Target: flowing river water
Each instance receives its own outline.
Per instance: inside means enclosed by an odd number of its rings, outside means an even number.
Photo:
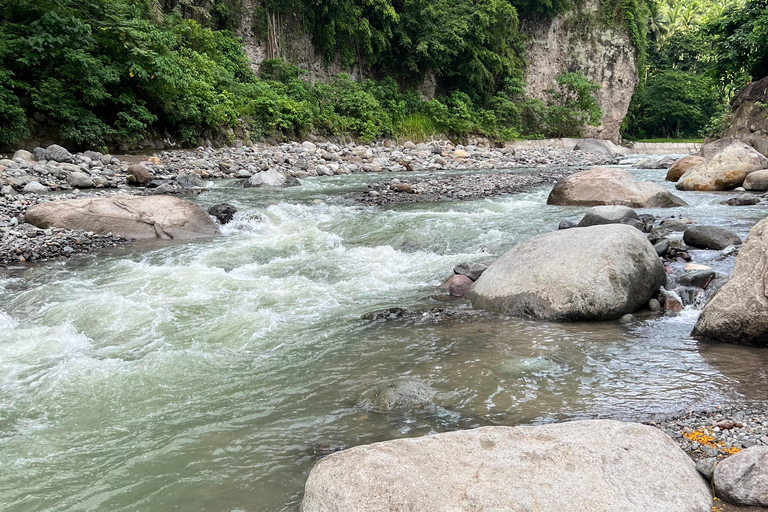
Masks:
[[[471,202],[366,207],[355,204],[347,193],[364,189],[367,182],[394,177],[380,174],[306,179],[302,188],[274,190],[236,188],[228,182],[192,199],[206,207],[226,200],[241,209],[221,239],[124,249],[0,272],[0,509],[7,511],[295,511],[307,475],[320,452],[389,439],[492,424],[513,424],[596,417],[642,420],[736,397],[757,398],[765,387],[768,351],[692,340],[688,335],[699,313],[694,308],[672,317],[649,317],[628,326],[617,322],[558,324],[492,317],[431,323],[361,320],[365,313],[395,306],[417,309],[457,304],[430,298],[455,264],[465,261],[486,262],[534,235],[553,230],[564,217],[578,218],[585,208],[546,206],[548,186],[517,195]],[[421,379],[437,390],[436,406],[402,414],[366,412],[356,406],[364,392],[377,384],[404,376]],[[691,206],[648,213],[685,216],[703,224],[725,225],[745,237],[751,225],[768,214],[764,207],[720,207],[721,194],[679,193]],[[695,250],[695,257],[726,273],[731,271],[734,258],[712,259],[716,254]],[[632,171],[643,179],[663,180],[664,171]]]

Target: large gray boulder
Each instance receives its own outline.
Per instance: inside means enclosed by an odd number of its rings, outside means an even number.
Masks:
[[[705,306],[692,332],[693,337],[715,339],[726,342],[762,346],[768,346],[768,217],[759,222],[752,228],[737,257],[732,275]]]
[[[755,171],[768,168],[768,159],[750,146],[739,140],[735,140],[729,145],[706,162],[689,168],[674,185],[678,190],[701,191],[711,191],[730,190],[742,185],[748,174]]]
[[[605,420],[594,420],[535,426],[509,427],[487,427],[410,439],[402,439],[361,446],[331,454],[313,468],[306,483],[301,512],[385,512],[512,511],[709,512],[713,503],[708,486],[686,454],[664,432],[649,426]]]
[[[612,148],[613,144],[609,141],[591,138],[579,140],[575,145],[574,150],[595,154],[601,154],[609,156],[615,156],[616,152]]]
[[[537,236],[513,248],[492,264],[472,286],[466,296],[475,308],[538,319],[561,321],[592,320],[612,320],[641,309],[666,281],[666,275],[662,264],[654,248],[645,236],[635,228],[620,224],[610,224],[551,232]]]
[[[723,460],[716,465],[714,471],[714,485],[717,496],[737,505],[768,507],[768,447],[761,446],[746,449]]]
[[[637,180],[627,171],[622,169],[598,167],[571,175],[561,180],[555,185],[548,198],[547,204],[569,206],[623,205],[634,208],[646,208],[687,206],[686,202],[672,194],[662,186],[652,182],[641,182]]]
[[[111,233],[135,239],[187,239],[217,236],[221,234],[217,226],[200,206],[185,200],[167,196],[111,196],[48,202],[33,206],[26,212],[26,222],[41,228],[56,227],[79,231],[89,231],[101,234]]]
[[[74,157],[68,150],[59,145],[54,144],[49,146],[45,149],[44,156],[46,160],[51,160],[57,162],[72,162]]]

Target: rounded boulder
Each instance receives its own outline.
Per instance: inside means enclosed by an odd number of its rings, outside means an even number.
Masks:
[[[109,233],[134,239],[175,239],[179,240],[222,235],[217,226],[200,206],[191,202],[168,196],[115,196],[45,202],[28,208],[25,221],[39,228],[55,227],[79,231],[89,231],[99,234]]]
[[[489,267],[472,286],[466,296],[475,308],[507,314],[544,320],[565,321],[613,320],[641,309],[666,281],[664,267],[653,246],[639,230],[625,224],[610,224],[556,231],[537,236],[511,249]]]
[[[547,203],[551,205],[570,206],[622,205],[634,208],[662,208],[682,206],[686,207],[687,203],[656,183],[636,180],[632,174],[623,169],[599,167],[576,173],[561,180],[555,185],[548,198]]]
[[[553,512],[576,511],[646,512],[710,512],[712,504],[709,486],[697,472],[691,459],[663,431],[650,426],[606,420],[595,420],[546,425],[513,427],[495,426],[364,445],[331,454],[313,467],[305,486],[301,512],[363,512],[526,511]]]

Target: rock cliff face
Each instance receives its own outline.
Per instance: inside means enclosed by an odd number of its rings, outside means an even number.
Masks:
[[[530,96],[546,100],[547,90],[556,86],[555,77],[565,71],[580,72],[602,86],[596,96],[603,112],[601,126],[588,128],[586,136],[618,141],[620,128],[638,81],[635,49],[629,36],[620,21],[609,27],[599,21],[601,14],[599,0],[588,0],[583,5],[552,20],[524,26],[523,30],[532,34],[527,49],[528,66],[525,76]],[[316,53],[310,36],[306,33],[300,16],[293,14],[266,14],[261,10],[261,16],[267,18],[264,34],[256,34],[253,25],[255,13],[261,8],[260,0],[243,0],[244,17],[238,34],[243,38],[245,49],[255,72],[265,59],[279,57],[307,71],[305,78],[311,81],[327,81],[340,72],[348,73],[355,79],[371,78],[372,74],[364,63],[357,62],[350,68],[344,68],[339,61],[327,63]],[[437,87],[435,75],[429,72],[418,90],[425,99],[434,97]]]
[[[528,65],[525,76],[529,94],[540,99],[547,99],[547,89],[554,88],[556,76],[563,72],[580,72],[602,86],[596,96],[603,113],[600,127],[589,127],[586,136],[611,140],[618,143],[620,126],[627,112],[629,104],[638,82],[635,48],[627,32],[619,21],[609,28],[599,22],[600,8],[598,0],[588,0],[584,4],[552,20],[523,28],[533,35],[527,46]]]
[[[768,130],[768,109],[764,106],[768,100],[768,76],[745,86],[731,101],[732,113],[729,120],[729,126],[722,135],[728,137],[743,138],[755,133],[764,135]]]
[[[237,34],[243,39],[245,51],[250,60],[252,69],[257,73],[260,65],[265,59],[280,58],[297,66],[308,73],[303,77],[308,80],[326,82],[339,73],[347,73],[355,80],[369,78],[371,74],[364,64],[357,62],[350,68],[343,67],[338,59],[334,62],[326,63],[321,55],[317,54],[313,45],[311,36],[305,31],[301,14],[291,13],[266,13],[262,8],[262,3],[258,0],[243,0],[242,8],[243,16]],[[258,34],[255,28],[256,15],[266,19],[260,20],[264,33]]]

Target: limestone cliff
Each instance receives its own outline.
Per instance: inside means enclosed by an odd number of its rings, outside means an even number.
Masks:
[[[597,21],[600,7],[597,0],[588,0],[582,6],[557,17],[553,21],[543,22],[525,28],[532,35],[527,47],[528,64],[525,75],[529,95],[541,99],[547,99],[547,89],[554,88],[556,76],[563,72],[579,72],[602,86],[595,96],[603,112],[601,126],[588,128],[587,136],[618,141],[620,128],[638,82],[636,52],[628,33],[620,23],[608,27]]]
[[[583,5],[552,20],[525,25],[521,28],[531,35],[526,49],[528,64],[525,76],[529,96],[546,100],[547,90],[556,86],[555,77],[565,71],[580,72],[602,86],[596,95],[603,113],[600,126],[588,128],[587,136],[618,141],[620,128],[638,81],[636,51],[628,34],[620,22],[608,27],[600,21],[600,0],[587,0]],[[372,73],[363,62],[357,62],[350,68],[344,68],[338,60],[327,64],[316,52],[299,16],[295,14],[267,14],[261,9],[261,16],[267,20],[263,35],[254,32],[254,14],[261,6],[259,0],[243,0],[244,18],[238,33],[244,40],[245,49],[255,71],[265,59],[279,57],[305,70],[305,78],[311,81],[326,81],[342,71],[357,79],[371,78]],[[429,72],[419,88],[422,98],[433,98],[438,85],[434,74]]]

